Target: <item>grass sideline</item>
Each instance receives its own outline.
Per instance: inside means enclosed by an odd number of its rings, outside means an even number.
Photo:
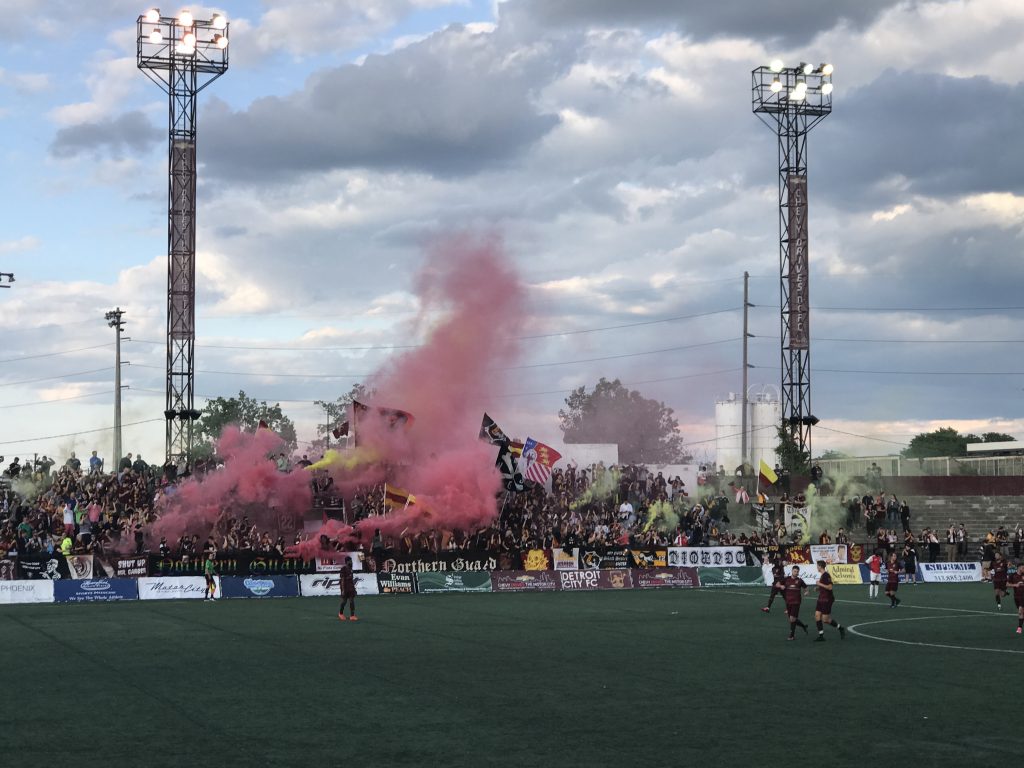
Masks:
[[[1024,676],[1024,638],[1017,636],[1012,596],[997,615],[990,585],[928,585],[901,587],[904,604],[893,611],[883,599],[867,601],[867,587],[837,587],[836,618],[861,632],[893,640],[993,649],[987,652],[902,644],[828,631],[826,643],[813,644],[813,595],[803,603],[811,634],[789,643],[780,602],[769,616],[759,612],[768,588],[359,597],[361,623],[340,623],[333,598],[5,606],[0,609],[0,639],[7,682],[0,700],[0,764],[14,768],[62,755],[78,768],[89,766],[346,766],[350,765],[457,766],[515,765],[576,766],[780,765],[797,763],[858,767],[876,759],[962,766],[1021,755],[1020,730],[1005,717],[1015,709],[1013,693]]]

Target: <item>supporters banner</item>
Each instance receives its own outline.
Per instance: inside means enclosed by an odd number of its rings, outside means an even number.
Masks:
[[[550,550],[540,549],[532,549],[523,553],[523,570],[530,571],[545,571],[552,569],[552,559],[550,554]]]
[[[494,571],[490,573],[492,591],[499,592],[556,591],[559,587],[558,573],[552,571]]]
[[[977,562],[949,562],[945,563],[920,563],[917,568],[923,581],[928,582],[978,582],[982,580],[981,564]]]
[[[387,556],[380,569],[385,572],[411,573],[432,572],[490,571],[499,569],[499,562],[494,554],[486,551],[465,550],[454,552],[445,552],[437,554]]]
[[[676,568],[648,568],[637,570],[633,575],[633,580],[636,587],[644,589],[651,588],[692,588],[701,586],[697,568],[689,567],[678,567]]]
[[[748,562],[758,565],[772,562],[776,557],[781,555],[783,551],[782,547],[778,545],[754,544],[756,545],[746,545],[744,548],[748,555]]]
[[[417,590],[420,594],[431,594],[461,592],[491,592],[491,577],[489,572],[481,571],[467,571],[465,572],[422,572],[416,574]]]
[[[16,579],[17,575],[17,565],[16,558],[12,557],[0,557],[0,581],[12,581]]]
[[[848,563],[859,563],[864,562],[868,554],[866,551],[864,546],[860,544],[850,544],[848,551]]]
[[[412,573],[403,573],[393,572],[387,573],[381,572],[377,574],[378,588],[380,594],[411,594],[415,592],[415,581]]]
[[[294,558],[281,558],[249,553],[239,553],[235,555],[219,557],[215,562],[217,573],[226,576],[267,575],[283,575],[315,572],[315,562]],[[204,559],[200,556],[185,559],[175,556],[164,558],[157,555],[149,555],[149,573],[155,576],[203,576]]]
[[[784,548],[783,558],[786,562],[796,564],[807,564],[811,563],[810,549],[806,546],[789,546]]]
[[[746,554],[743,547],[735,546],[733,547],[669,547],[668,552],[668,567],[737,567],[746,565]]]
[[[785,563],[785,575],[790,576],[792,565],[796,565],[799,569],[799,576],[805,585],[812,586],[816,583],[819,577],[816,566],[806,563]],[[761,569],[765,585],[772,585],[772,569],[770,565],[764,565]]]
[[[292,597],[298,596],[298,583],[297,576],[291,575],[265,575],[244,577],[226,576],[221,578],[222,595],[226,598],[269,598]]]
[[[740,586],[755,585],[765,585],[765,580],[761,567],[748,567],[744,566],[731,568],[709,567],[698,568],[699,584],[703,587]]]
[[[139,596],[136,580],[132,579],[63,579],[53,583],[55,603],[104,602],[128,600],[137,600]]]
[[[43,556],[33,556],[19,557],[17,562],[19,574],[22,579],[43,579],[54,580],[70,577],[66,559],[60,556],[41,555]]]
[[[192,576],[186,577],[145,577],[137,579],[140,600],[200,599],[205,597],[206,589],[205,578]],[[219,577],[215,576],[216,588],[215,597],[219,599],[222,595]]]
[[[819,560],[823,560],[828,564],[836,563],[845,564],[849,562],[848,557],[848,550],[846,545],[840,545],[832,544],[830,545],[810,545],[810,555],[811,561],[815,563]]]
[[[810,540],[810,508],[806,507],[797,507],[787,504],[784,509],[784,520],[786,528],[794,539],[803,545],[808,544]]]
[[[809,300],[808,277],[809,273],[808,240],[807,179],[804,174],[787,174],[788,218],[787,225],[788,247],[788,349],[805,350],[809,348]]]
[[[668,564],[668,548],[638,549],[630,548],[629,553],[632,567],[639,568],[665,568]]]
[[[70,579],[92,579],[94,575],[93,555],[70,555],[66,557],[68,571]]]
[[[632,572],[628,569],[619,569],[615,570],[594,570],[562,571],[558,573],[561,590],[569,591],[590,590],[612,590],[631,589],[633,585]]]
[[[334,597],[341,598],[341,576],[331,573],[303,573],[299,578],[299,593],[304,597]],[[377,573],[356,573],[352,580],[356,583],[356,595],[380,595],[380,590],[377,586]]]
[[[839,584],[860,584],[864,583],[859,564],[848,564],[832,563],[826,568],[832,577],[834,583]]]
[[[144,577],[148,576],[148,557],[144,555],[133,557],[118,557],[110,562],[116,577]]]
[[[0,605],[9,604],[40,603],[54,603],[54,581],[38,579],[29,581],[21,580],[10,580],[0,581]]]
[[[628,548],[611,548],[602,552],[589,548],[580,548],[579,553],[579,564],[581,569],[619,569],[631,567],[631,559]]]
[[[353,571],[362,571],[364,568],[364,555],[360,552],[340,552],[335,555],[324,558],[319,557],[315,558],[316,568],[316,573],[338,573],[347,556],[352,559],[352,567]]]
[[[577,570],[579,566],[578,553],[578,549],[567,550],[559,548],[553,548],[552,553],[553,563],[555,571],[572,570]]]

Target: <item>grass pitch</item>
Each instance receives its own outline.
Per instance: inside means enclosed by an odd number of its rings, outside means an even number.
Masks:
[[[837,587],[836,618],[855,631],[843,641],[830,629],[825,643],[813,643],[813,598],[805,599],[803,615],[812,632],[790,643],[779,601],[769,616],[759,612],[768,588],[529,594],[359,597],[361,623],[338,622],[335,599],[230,600],[0,607],[0,640],[6,684],[0,702],[2,765],[18,768],[62,755],[78,768],[86,766],[352,766],[711,766],[809,764],[858,767],[884,758],[899,764],[967,765],[1020,757],[1021,729],[1007,719],[1024,673],[1024,638],[1018,635],[1012,597],[998,615],[989,584],[903,586],[901,607],[867,599],[867,587]]]

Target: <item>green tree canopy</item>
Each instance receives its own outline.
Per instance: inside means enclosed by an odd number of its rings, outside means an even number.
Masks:
[[[602,377],[590,393],[584,386],[574,390],[565,401],[567,407],[559,411],[560,426],[566,443],[616,443],[619,448],[619,460],[624,463],[670,463],[684,460],[683,442],[673,410],[661,402],[643,397],[638,391],[628,389],[617,379],[610,382]]]
[[[808,473],[810,457],[807,451],[801,451],[791,432],[780,425],[777,429],[777,435],[779,442],[775,449],[779,462],[780,467],[786,470],[792,475]]]
[[[981,436],[970,433],[961,435],[957,430],[951,427],[945,427],[926,433],[919,434],[912,439],[909,445],[903,452],[903,456],[910,458],[920,458],[949,456],[954,457],[963,456],[967,454],[966,446],[971,443],[1006,442],[1015,441],[1014,437],[1005,433],[991,432],[985,433]]]
[[[240,390],[238,396],[227,398],[219,397],[207,402],[196,425],[197,444],[196,455],[210,455],[213,451],[213,441],[219,437],[224,427],[233,424],[245,431],[256,431],[261,420],[284,440],[290,450],[294,450],[297,444],[297,437],[294,423],[283,413],[279,403],[270,405],[265,401],[259,401],[248,396]]]
[[[371,394],[362,383],[358,383],[353,385],[349,392],[333,400],[317,400],[313,403],[322,409],[323,415],[316,427],[317,438],[310,446],[311,451],[322,451],[330,445],[331,432],[342,422],[346,420],[348,412],[348,406],[355,400],[359,401],[367,399]]]

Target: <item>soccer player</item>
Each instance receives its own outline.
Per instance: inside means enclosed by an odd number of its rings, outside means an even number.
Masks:
[[[887,566],[887,579],[885,595],[891,599],[890,607],[893,608],[897,607],[901,601],[896,595],[899,587],[899,565],[895,553],[890,556]]]
[[[1001,598],[1006,595],[1007,590],[1008,572],[1008,563],[1001,553],[997,551],[992,562],[990,571],[995,595],[995,599],[997,606],[997,610],[1001,611],[1002,607]]]
[[[766,613],[770,612],[771,607],[776,595],[784,595],[785,578],[785,570],[780,556],[776,558],[772,566],[772,586],[771,591],[767,605],[762,607],[762,611]]]
[[[881,578],[881,572],[882,560],[877,549],[868,560],[867,563],[870,572],[869,599],[873,599],[878,597]]]
[[[348,621],[357,621],[358,619],[355,613],[355,602],[356,592],[351,557],[346,557],[344,565],[340,568],[340,581],[341,601],[338,616],[339,620],[346,621],[345,610],[346,603],[350,605]]]
[[[820,577],[816,583],[818,594],[815,613],[815,618],[818,635],[815,641],[821,642],[825,641],[823,625],[827,623],[838,630],[841,639],[845,639],[845,628],[831,617],[832,606],[834,602],[833,581],[831,576],[827,571],[826,561],[822,560],[817,560],[817,569]]]
[[[1018,627],[1016,631],[1018,635],[1024,633],[1024,601],[1024,561],[1017,561],[1016,572],[1010,576],[1008,580],[1014,592],[1014,598],[1018,613]]]
[[[215,570],[216,549],[209,549],[207,553],[207,558],[204,564],[204,575],[206,583],[204,596],[204,600],[213,600],[216,588],[216,583],[214,578]]]
[[[791,576],[784,579],[784,596],[786,611],[790,625],[788,640],[795,640],[795,629],[798,625],[807,634],[807,625],[799,619],[799,613],[802,597],[806,592],[806,588],[799,574],[799,567],[794,565],[791,572]]]

